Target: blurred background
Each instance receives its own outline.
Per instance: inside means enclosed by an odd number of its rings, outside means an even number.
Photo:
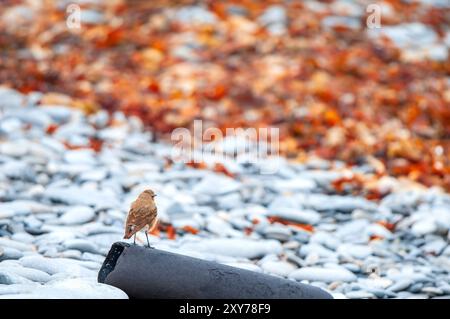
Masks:
[[[336,298],[450,298],[450,58],[450,0],[161,1],[115,0],[0,0],[0,298],[127,298],[126,291],[96,282],[98,273],[113,242],[123,241],[124,223],[131,204],[145,188],[155,190],[160,224],[149,236],[151,245],[157,248],[310,284],[329,291]],[[227,158],[220,162],[181,163],[173,160],[171,134],[175,128],[191,128],[200,119],[204,128],[280,128],[280,157],[265,158],[257,163]],[[242,139],[223,140],[225,153],[235,154],[236,148],[242,149]],[[137,234],[137,245],[147,244],[143,231]],[[273,174],[262,173],[266,169],[275,169]]]
[[[302,163],[312,156],[327,159],[340,159],[351,165],[377,162],[378,173],[405,177],[428,186],[438,186],[450,190],[449,136],[450,132],[450,90],[449,79],[450,13],[448,0],[402,0],[370,1],[366,0],[288,1],[193,1],[86,0],[80,1],[50,0],[2,0],[0,6],[0,82],[24,93],[35,91],[46,93],[43,103],[68,103],[88,112],[103,109],[110,111],[120,110],[129,115],[137,115],[162,140],[176,127],[189,127],[194,119],[202,119],[210,125],[223,129],[227,127],[260,127],[275,126],[281,128],[281,152],[289,158]],[[81,10],[80,28],[67,28],[67,19],[70,14],[67,9],[70,4],[77,4]],[[368,28],[367,21],[373,12],[367,7],[375,3],[381,15],[381,28]]]

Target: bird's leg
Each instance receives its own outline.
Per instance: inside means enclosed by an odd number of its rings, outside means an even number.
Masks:
[[[150,245],[148,237],[147,231],[145,231],[146,238],[147,240],[148,248],[152,248]]]
[[[134,235],[134,242],[133,242],[135,246],[136,244],[136,232]]]

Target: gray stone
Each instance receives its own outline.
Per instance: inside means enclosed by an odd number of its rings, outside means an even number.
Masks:
[[[81,174],[79,177],[80,181],[92,181],[99,182],[104,180],[107,176],[107,172],[108,171],[97,168],[98,169],[86,171],[82,173]]]
[[[97,248],[94,244],[87,240],[83,239],[72,239],[64,242],[63,245],[65,249],[73,249],[78,250],[82,252],[94,253],[94,254],[98,253],[98,249]]]
[[[73,259],[79,260],[82,256],[82,252],[80,250],[68,248],[67,247],[63,245],[64,249],[68,249],[63,251],[59,254],[44,254],[44,256],[49,257],[59,257]]]
[[[411,232],[415,235],[417,236],[421,236],[434,233],[437,230],[437,226],[433,218],[429,217],[431,218],[425,218],[416,222],[411,228]]]
[[[345,242],[349,242],[362,241],[369,240],[369,236],[365,232],[366,228],[369,224],[368,220],[362,219],[354,220],[340,225],[334,234],[337,237],[341,240]]]
[[[52,124],[52,121],[50,117],[46,114],[37,109],[31,108],[24,112],[17,112],[16,117],[20,119],[24,124],[27,124],[38,127],[41,129],[44,129],[48,127],[48,126]]]
[[[15,266],[4,266],[0,263],[0,271],[5,270],[10,273],[12,273],[21,277],[25,278],[34,282],[44,283],[48,282],[51,278],[51,276],[45,272],[35,269],[31,268],[23,267],[19,265]]]
[[[335,252],[322,246],[322,245],[314,243],[303,245],[300,247],[299,254],[300,256],[305,257],[310,254],[315,254],[320,257],[332,257],[337,256]]]
[[[437,206],[432,208],[432,212],[431,213],[435,221],[435,223],[439,230],[443,233],[444,233],[450,229],[450,208],[449,206],[445,206],[441,205],[443,206]]]
[[[105,256],[93,253],[85,252],[82,255],[81,259],[84,260],[89,261],[93,261],[101,264],[105,260]]]
[[[401,280],[395,283],[387,289],[390,291],[395,292],[403,291],[410,287],[413,282],[413,281],[406,279],[402,280]]]
[[[338,27],[348,27],[346,28],[357,30],[361,28],[361,23],[359,18],[348,17],[336,16],[329,16],[322,19],[322,26],[327,29]]]
[[[222,196],[220,196],[217,201],[219,206],[221,209],[228,210],[241,207],[242,205],[241,195],[239,193],[235,192],[236,193],[232,193]]]
[[[211,216],[207,218],[206,223],[206,230],[214,234],[225,236],[229,235],[233,230],[230,224],[224,220],[218,217],[214,216]]]
[[[95,165],[96,163],[95,154],[93,150],[89,149],[81,149],[79,150],[72,150],[66,151],[64,155],[64,159],[67,163],[74,164],[78,164]]]
[[[450,294],[450,284],[446,283],[443,283],[445,284],[439,286],[439,287],[443,292],[445,294]]]
[[[99,110],[99,111],[89,117],[90,122],[96,127],[98,128],[102,128],[106,127],[109,121],[109,115],[107,111],[103,110]]]
[[[393,284],[392,280],[382,277],[378,277],[376,274],[375,277],[372,273],[369,278],[365,279],[366,278],[359,278],[358,281],[360,284],[366,288],[373,289],[380,289],[385,290],[385,289]]]
[[[11,240],[12,240],[28,244],[33,244],[34,240],[35,240],[34,236],[24,232],[16,232],[11,236]]]
[[[364,7],[360,4],[356,2],[345,0],[337,0],[332,3],[330,7],[333,12],[334,13],[338,15],[343,16],[361,17],[364,13]]]
[[[88,240],[93,244],[99,247],[99,249],[103,248],[107,248],[109,249],[113,242],[124,240],[123,239],[123,232],[119,232],[121,233],[103,233],[94,235],[90,235],[87,239]],[[149,236],[150,241],[152,237],[153,236]],[[145,240],[145,237],[141,238]],[[143,233],[142,236],[144,236]]]
[[[429,296],[425,294],[411,294],[407,292],[402,292],[400,293],[398,299],[429,299]],[[402,293],[407,293],[403,295],[400,295]]]
[[[448,51],[444,43],[440,43],[441,41],[438,34],[430,27],[424,24],[417,22],[406,23],[389,26],[385,28],[371,29],[367,31],[370,38],[377,39],[381,37],[388,37],[402,52],[402,58],[411,61],[418,61],[428,59],[439,61],[446,61],[448,58]]]
[[[52,118],[52,120],[59,124],[65,123],[69,121],[74,114],[79,113],[77,114],[81,113],[76,109],[58,105],[40,105],[38,110],[45,112],[45,115],[46,114]]]
[[[320,221],[321,217],[319,213],[315,211],[311,210],[301,210],[290,208],[275,208],[268,212],[272,216],[276,216],[281,218],[299,223],[310,224],[315,225]]]
[[[31,281],[23,277],[8,269],[4,269],[0,268],[0,285],[22,284],[26,284],[31,282]]]
[[[52,275],[59,273],[66,273],[70,274],[74,276],[83,277],[88,277],[96,275],[95,271],[90,270],[82,266],[74,260],[62,258],[48,258],[44,257],[37,255],[39,256],[27,256],[23,257],[20,261],[23,266],[26,267],[40,270]]]
[[[383,226],[379,224],[371,224],[366,228],[365,233],[369,236],[374,236],[383,238],[387,239],[391,239],[393,236],[391,232],[386,228]]]
[[[51,187],[46,189],[43,195],[44,197],[57,202],[64,203],[70,205],[75,205],[94,206],[104,208],[115,208],[119,206],[118,202],[114,195],[104,191],[82,188],[74,186],[62,188],[56,187]]]
[[[212,195],[216,196],[224,194],[233,192],[239,190],[241,187],[240,183],[237,182],[229,177],[211,174],[203,178],[200,183],[196,184],[193,189],[193,192],[196,193]]]
[[[366,291],[372,294],[378,298],[382,298],[386,296],[388,296],[389,297],[384,289],[376,288],[365,288]],[[392,294],[394,294],[393,292]]]
[[[317,211],[339,211],[349,213],[357,209],[369,211],[376,210],[377,206],[373,203],[365,199],[360,197],[348,196],[332,195],[314,194],[298,194],[297,197],[300,202],[305,206]]]
[[[268,185],[272,190],[279,193],[292,192],[308,192],[314,190],[317,186],[314,180],[307,179],[303,178],[292,178],[294,179],[282,180],[276,180]]]
[[[235,239],[220,238],[216,239],[211,239],[188,243],[181,245],[181,249],[182,249],[228,256],[249,258],[249,259],[261,257],[268,254],[279,254],[282,250],[282,246],[278,241],[272,240],[261,240]]]
[[[358,273],[361,272],[361,267],[359,265],[351,263],[344,263],[339,265],[350,271],[354,273]]]
[[[273,35],[283,35],[287,30],[287,17],[284,6],[279,5],[272,5],[264,11],[262,15],[257,19],[261,24],[266,27],[269,32]]]
[[[23,252],[19,250],[14,248],[7,247],[1,248],[0,246],[0,261],[2,261],[10,259],[18,259],[22,257],[23,256]]]
[[[24,162],[15,161],[11,161],[6,163],[2,165],[0,169],[5,172],[5,175],[10,178],[13,179],[25,180],[29,181],[33,179],[34,174],[31,168]]]
[[[382,35],[387,37],[396,45],[401,48],[416,47],[428,46],[434,43],[438,40],[438,36],[432,28],[421,23],[416,22],[410,23],[399,24],[392,26],[387,26],[383,28],[375,29],[369,29],[368,33],[370,37],[378,37]]]
[[[262,269],[258,266],[254,264],[250,263],[238,262],[227,262],[229,263],[224,263],[230,266],[235,267],[252,271],[258,272],[262,272]]]
[[[296,255],[296,254],[291,251],[286,251],[285,254],[287,261],[294,263],[298,266],[300,267],[304,267],[306,264],[304,260]]]
[[[373,293],[361,290],[357,290],[359,291],[351,291],[345,294],[349,299],[371,299],[375,298],[375,295]]]
[[[286,12],[284,7],[280,5],[272,5],[265,10],[262,16],[259,17],[260,22],[264,25],[266,25],[274,23],[285,23],[287,18]]]
[[[11,295],[0,295],[0,298],[5,299],[10,298],[33,299],[128,299],[128,296],[121,290],[115,287],[99,283],[97,283],[95,279],[89,280],[82,278],[69,278],[67,279],[57,280],[42,286],[38,286],[28,293],[15,294]]]
[[[369,246],[364,245],[346,244],[341,244],[337,250],[338,254],[342,255],[343,256],[350,256],[354,258],[361,259],[365,259],[371,255],[373,251],[371,247]]]
[[[438,239],[428,243],[421,247],[421,250],[428,254],[436,255],[436,256],[441,254],[447,246],[447,243],[442,239]]]
[[[331,234],[330,233],[318,230],[311,236],[310,241],[311,244],[319,244],[327,248],[332,250],[336,250],[339,246],[341,243],[341,241]]]
[[[93,10],[83,10],[81,14],[80,15],[80,23],[83,24],[87,24],[94,25],[101,24],[105,22],[105,18],[102,12],[97,11]]]
[[[288,208],[300,210],[302,207],[297,199],[293,196],[276,196],[273,200],[268,207],[269,211],[275,212],[277,210],[281,208]]]
[[[422,292],[427,294],[428,295],[440,295],[444,294],[444,291],[441,289],[437,287],[425,287],[421,289]]]
[[[26,141],[20,140],[21,141],[10,142],[8,141],[0,143],[0,154],[7,155],[13,157],[21,157],[26,155],[28,151],[28,144]]]
[[[410,293],[419,293],[422,289],[424,285],[421,283],[416,283],[412,285],[408,288],[408,291],[412,292]]]
[[[357,277],[354,274],[347,270],[342,268],[330,269],[321,268],[315,267],[305,267],[297,270],[291,273],[289,277],[297,280],[320,281],[329,283],[334,281],[345,282],[350,282],[355,281]]]
[[[0,288],[0,299],[2,295],[8,295],[12,297],[15,295],[29,293],[38,286],[39,286],[39,284],[30,282],[31,283],[23,284],[19,284],[1,285]]]
[[[23,252],[27,251],[31,251],[35,250],[35,247],[34,246],[29,244],[23,243],[6,238],[0,238],[0,247],[3,247],[4,250],[6,247],[18,250]]]
[[[95,217],[95,212],[91,207],[85,206],[74,206],[76,207],[72,207],[67,211],[58,219],[59,223],[66,225],[70,225],[83,224],[88,222],[94,219]]]
[[[265,237],[272,239],[275,239],[283,242],[289,240],[292,235],[292,231],[287,227],[280,225],[271,225],[263,228],[262,233]]]
[[[112,115],[117,125],[108,127],[109,115],[104,111],[90,117],[75,109],[56,105],[35,107],[43,95],[37,92],[26,97],[15,91],[0,88],[0,102],[4,115],[0,120],[0,236],[0,268],[3,280],[11,289],[0,288],[0,294],[7,298],[55,297],[63,293],[81,296],[82,291],[64,287],[52,287],[52,282],[77,278],[95,279],[99,268],[112,243],[123,239],[123,223],[130,204],[143,189],[152,188],[158,193],[157,202],[161,221],[177,228],[176,240],[168,240],[164,231],[160,237],[150,236],[151,244],[158,248],[252,270],[309,282],[343,298],[404,298],[445,296],[450,294],[448,279],[450,248],[448,244],[450,224],[450,196],[434,188],[403,191],[394,177],[383,178],[380,185],[392,187],[394,191],[378,203],[366,200],[364,196],[330,195],[332,181],[347,176],[347,172],[364,175],[375,173],[372,166],[364,164],[348,169],[343,162],[312,159],[303,164],[294,164],[281,157],[263,160],[255,164],[247,163],[249,157],[241,156],[236,160],[227,159],[222,163],[236,176],[232,178],[207,170],[188,168],[180,162],[166,167],[166,160],[171,155],[171,145],[160,142],[151,143],[151,134],[145,132],[141,121],[126,117],[119,112]],[[359,16],[361,4],[338,0],[329,5],[305,4],[313,10],[353,19]],[[275,35],[286,31],[288,19],[270,5],[260,17],[259,24]],[[423,44],[430,39],[420,39],[418,48],[402,47],[402,58],[416,51],[419,58],[434,55],[433,59],[443,59],[441,38],[428,42],[425,55]],[[242,138],[227,138],[222,145],[224,153],[243,152],[245,146]],[[271,216],[294,222],[315,225],[311,233],[294,226],[269,221]],[[85,149],[94,135],[107,142],[99,154]],[[45,129],[51,122],[59,125],[54,134],[46,134]],[[393,233],[379,223],[380,219],[395,224]],[[352,21],[330,17],[331,26]],[[45,283],[45,289],[39,292],[31,281]],[[186,225],[199,230],[195,235],[183,230]],[[80,150],[68,150],[64,143],[80,146]],[[139,244],[147,242],[141,231],[137,236]],[[193,12],[209,12],[203,7],[193,6]],[[92,294],[103,289],[93,285]],[[175,10],[167,12],[171,19],[175,14]],[[272,169],[272,174],[263,174],[268,169]],[[369,271],[374,264],[377,272]],[[370,240],[374,235],[380,240]]]
[[[297,269],[297,267],[290,263],[282,261],[266,261],[261,264],[261,268],[266,272],[268,273],[286,277],[290,275],[293,271]]]
[[[0,87],[0,108],[7,109],[14,109],[19,108],[24,105],[25,100],[24,96],[20,93],[19,92],[9,88],[4,87]]]
[[[217,22],[217,18],[214,13],[213,13],[206,8],[202,6],[196,6],[186,6],[182,7],[175,12],[175,16],[174,18],[178,21],[182,23],[191,24],[213,24]]]

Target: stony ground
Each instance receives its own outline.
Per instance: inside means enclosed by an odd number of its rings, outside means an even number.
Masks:
[[[322,158],[360,164],[370,156],[380,160],[390,175],[407,177],[430,187],[439,186],[450,192],[450,144],[450,54],[450,0],[375,1],[371,0],[309,0],[299,1],[277,0],[242,0],[238,1],[186,0],[182,1],[162,0],[143,1],[139,0],[1,0],[0,8],[0,82],[24,93],[37,91],[49,94],[47,103],[72,105],[88,110],[104,109],[139,116],[159,137],[179,127],[191,127],[196,118],[222,129],[233,127],[280,127],[280,149],[285,156],[301,160],[313,154]],[[77,3],[79,15],[69,13]],[[80,20],[79,28],[73,26],[78,15]]]
[[[335,195],[331,186],[332,181],[353,173],[340,164],[316,160],[301,165],[289,163],[281,158],[264,161],[252,165],[230,161],[224,164],[231,176],[208,169],[196,169],[180,164],[170,164],[171,145],[151,142],[151,134],[143,131],[141,122],[135,118],[125,119],[119,112],[111,118],[104,111],[87,117],[75,109],[57,105],[36,105],[40,98],[38,92],[24,96],[15,91],[0,88],[0,253],[0,298],[127,298],[126,294],[116,288],[96,283],[97,273],[112,243],[122,240],[124,220],[131,201],[145,188],[155,189],[161,220],[160,230],[149,238],[157,248],[288,278],[322,287],[338,298],[450,298],[450,249],[449,242],[450,214],[450,196],[437,190],[405,186],[394,178],[385,181],[394,191],[379,202],[369,201],[363,197]],[[279,172],[269,175],[259,174],[266,165],[276,166]],[[366,165],[352,169],[362,174],[371,174],[375,168]],[[144,244],[145,238],[142,232],[138,238],[139,244]]]

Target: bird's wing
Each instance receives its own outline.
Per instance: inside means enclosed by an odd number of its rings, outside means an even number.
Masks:
[[[126,220],[125,230],[126,234],[130,237],[139,231],[149,223],[149,217],[151,213],[152,209],[154,209],[154,205],[148,204],[141,201],[136,201],[132,203],[132,204]],[[135,225],[135,226],[132,232],[128,232],[128,225]]]

